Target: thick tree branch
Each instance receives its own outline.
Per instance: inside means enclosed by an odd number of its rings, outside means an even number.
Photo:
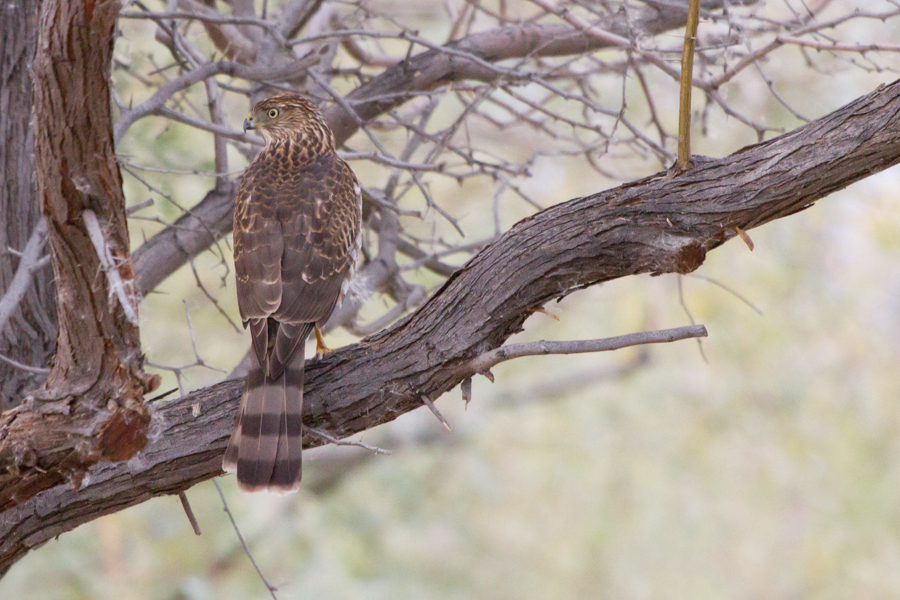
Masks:
[[[252,64],[256,56],[256,49],[254,45],[254,39],[248,39],[238,28],[233,25],[204,20],[203,25],[211,39],[219,50],[223,52],[228,58],[243,64]],[[178,7],[198,15],[202,15],[212,18],[221,17],[220,13],[214,8],[214,2],[208,2],[212,6],[207,6],[195,0],[178,0]],[[239,14],[235,11],[235,16],[239,18],[247,18],[247,15]]]
[[[861,98],[827,116],[770,141],[747,147],[724,159],[696,159],[695,169],[675,177],[663,173],[588,197],[570,200],[523,220],[470,260],[421,308],[386,331],[308,363],[304,424],[339,439],[391,420],[422,405],[420,396],[435,398],[471,376],[471,360],[503,345],[534,309],[588,285],[639,273],[688,273],[701,266],[707,252],[737,235],[736,228],[749,229],[803,210],[830,193],[900,162],[900,81]],[[150,442],[143,452],[127,463],[94,465],[77,491],[71,485],[59,486],[8,507],[0,516],[0,571],[31,549],[82,523],[159,495],[176,493],[220,473],[221,459],[244,382],[233,380],[202,389],[175,401],[151,404]],[[36,428],[21,445],[31,451],[29,463],[16,463],[22,478],[38,469],[52,446],[43,444],[43,432]],[[307,446],[322,445],[322,438],[310,432]]]
[[[289,39],[295,36],[321,7],[323,0],[290,0],[283,8],[278,18],[279,23],[278,27],[280,32],[285,38]]]

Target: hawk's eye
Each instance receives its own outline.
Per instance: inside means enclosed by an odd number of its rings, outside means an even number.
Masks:
[[[276,118],[279,114],[279,113],[278,109],[273,108],[268,111],[267,114],[270,119],[272,119]]]

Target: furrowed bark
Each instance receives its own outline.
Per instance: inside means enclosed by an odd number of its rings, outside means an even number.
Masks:
[[[37,190],[47,227],[57,299],[59,330],[54,364],[43,387],[28,396],[25,403],[0,415],[0,510],[7,509],[43,490],[68,481],[76,488],[89,467],[99,461],[125,461],[145,445],[149,416],[141,400],[159,379],[144,375],[136,318],[127,314],[136,308],[121,180],[112,142],[109,81],[114,27],[120,4],[117,0],[45,0],[41,7],[39,41],[34,63],[34,131]],[[92,235],[87,228],[93,220],[97,226]]]
[[[14,253],[4,251],[8,248],[23,250],[41,216],[35,185],[33,157],[34,142],[31,124],[32,100],[32,64],[38,39],[38,17],[42,0],[9,0],[0,4],[0,80],[0,174],[0,264],[0,290],[8,290],[21,261]],[[32,274],[24,297],[11,315],[11,319],[0,333],[0,354],[23,364],[40,368],[48,366],[55,350],[57,333],[55,294],[52,270],[45,267]],[[5,410],[20,402],[26,391],[37,387],[45,381],[47,374],[21,369],[0,360],[0,410]]]

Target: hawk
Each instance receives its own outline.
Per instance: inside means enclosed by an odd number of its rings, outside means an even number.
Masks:
[[[315,330],[319,351],[326,350],[319,330],[343,299],[356,264],[360,246],[361,216],[361,189],[351,168],[336,154],[334,137],[318,107],[301,95],[286,92],[258,102],[243,123],[244,129],[260,132],[266,145],[245,171],[237,192],[234,219],[234,256],[238,304],[243,325],[252,335],[251,363],[239,411],[223,463],[223,470],[237,473],[238,486],[244,491],[295,492],[301,479],[302,414],[305,342],[310,333]]]

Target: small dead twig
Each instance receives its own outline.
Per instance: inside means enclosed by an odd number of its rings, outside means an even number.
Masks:
[[[42,217],[36,225],[20,257],[19,265],[11,282],[0,302],[0,331],[4,327],[11,314],[21,301],[29,287],[32,273],[38,268],[41,260],[39,255],[43,248],[46,240],[46,222]],[[19,368],[23,368],[20,364],[16,364]]]
[[[472,373],[483,372],[502,362],[526,356],[557,355],[610,351],[637,345],[659,343],[667,343],[685,339],[707,337],[708,333],[704,325],[693,325],[671,329],[641,332],[608,338],[559,342],[541,341],[507,345],[485,353],[471,360],[459,369]]]
[[[342,440],[315,428],[304,427],[305,430],[314,434],[326,441],[337,446],[354,446],[369,450],[377,454],[383,454],[388,455],[392,454],[392,451],[374,446],[361,441],[349,440]]]
[[[421,400],[444,426],[448,431],[452,431],[452,428],[434,404],[428,397],[424,395],[420,395]]]
[[[467,409],[468,405],[472,398],[472,377],[468,377],[463,380],[460,386],[463,400],[465,404],[465,409]]]
[[[693,327],[696,323],[696,322],[689,308],[686,303],[683,292],[683,286],[682,282],[683,276],[679,275],[677,281],[679,302],[690,322]],[[705,363],[709,363],[703,348],[701,339],[697,338],[697,343],[699,351]]]
[[[182,384],[183,371],[190,368],[197,367],[203,367],[217,372],[226,373],[226,370],[208,365],[200,355],[197,346],[189,310],[186,302],[183,301],[186,317],[187,324],[195,359],[193,363],[177,366],[164,365],[150,361],[145,361],[146,365],[157,369],[171,371],[175,375],[180,395],[184,396],[184,391]]]
[[[126,211],[126,215],[130,216],[134,214],[139,211],[154,205],[154,202],[152,198],[147,199],[134,205],[127,207]]]
[[[225,497],[217,481],[213,478],[213,483],[217,490],[223,504],[223,508],[228,517],[239,540],[246,554],[251,562],[259,577],[268,590],[273,599],[277,600],[275,593],[278,590],[268,582],[256,562],[237,525],[233,515],[228,505]]]
[[[755,246],[752,240],[748,234],[744,230],[739,227],[735,227],[736,231],[740,237],[748,247],[750,251],[754,250]]]
[[[1,354],[0,355],[0,360],[16,368],[33,373],[44,374],[51,372],[49,368],[32,366],[20,362]]]
[[[190,505],[185,492],[183,491],[178,493],[178,496],[187,517],[196,536],[202,535],[199,525]]]
[[[102,269],[106,274],[110,289],[110,294],[116,296],[127,318],[132,325],[139,328],[138,307],[138,296],[135,288],[133,276],[126,280],[122,276],[111,248],[105,237],[96,214],[92,209],[86,209],[82,214],[86,229],[100,261]],[[129,269],[132,274],[133,269]]]
[[[221,306],[218,301],[206,288],[203,284],[195,265],[195,262],[192,258],[189,262],[197,286],[210,302],[214,305],[217,310],[231,326],[236,333],[240,334],[243,332]]]
[[[746,305],[760,316],[763,316],[763,311],[760,309],[744,296],[728,286],[715,279],[695,273],[687,274],[688,277],[699,279],[705,281],[714,285],[725,291]]]

